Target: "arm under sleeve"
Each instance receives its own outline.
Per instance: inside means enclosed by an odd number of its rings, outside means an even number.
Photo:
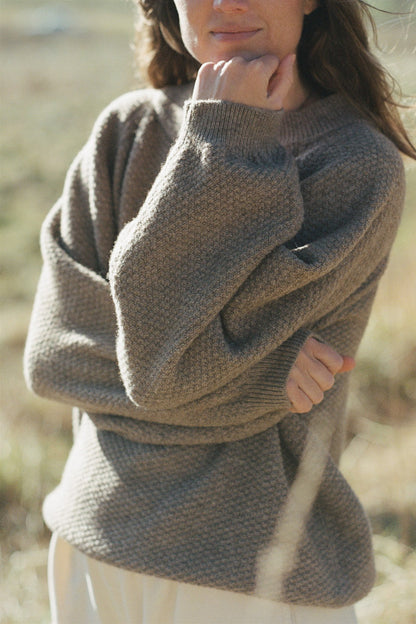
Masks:
[[[74,405],[105,420],[113,431],[136,422],[146,433],[139,436],[149,441],[168,439],[159,427],[169,426],[174,440],[222,441],[253,435],[283,418],[290,408],[285,389],[286,378],[306,338],[312,333],[316,321],[337,308],[369,276],[389,249],[397,220],[402,175],[396,156],[386,167],[392,175],[380,176],[380,163],[369,154],[365,176],[362,161],[347,173],[344,167],[318,172],[316,176],[325,189],[334,179],[342,185],[353,179],[356,187],[345,201],[334,183],[331,191],[336,209],[345,208],[346,217],[336,230],[316,237],[300,249],[286,243],[294,237],[303,223],[302,188],[294,158],[274,140],[281,116],[231,103],[201,102],[189,107],[180,136],[166,159],[170,142],[145,119],[134,114],[120,121],[119,111],[107,113],[95,127],[92,137],[69,170],[63,195],[43,224],[41,242],[44,263],[36,297],[25,352],[25,375],[29,386],[40,395]],[[118,226],[123,210],[138,215],[117,236]],[[166,142],[164,156],[150,148],[155,137]],[[116,238],[108,279],[108,261]],[[155,180],[160,162],[167,161]]]
[[[303,202],[297,168],[293,157],[274,140],[278,116],[240,105],[214,102],[188,103],[182,131],[138,215],[119,235],[110,263],[110,282],[117,315],[118,331],[117,352],[121,375],[129,396],[135,404],[158,409],[179,406],[208,394],[272,357],[279,347],[292,343],[298,351],[314,323],[354,292],[388,252],[397,224],[397,211],[391,204],[399,186],[390,175],[387,180],[377,177],[381,162],[372,153],[360,163],[350,163],[347,182],[355,187],[340,225],[335,231],[324,232],[302,248],[290,249],[286,243],[296,235],[303,222]],[[342,186],[346,167],[338,168],[335,163],[333,169],[322,173],[327,188],[342,211],[342,194],[333,190]],[[289,372],[281,360],[272,364],[271,376],[280,392]],[[270,400],[270,389],[258,387],[256,396],[259,403]]]
[[[147,180],[151,175],[146,169],[149,151],[142,148],[147,133],[153,138],[155,131],[149,128],[149,120],[133,114],[121,123],[118,111],[109,110],[99,119],[90,139],[69,169],[62,196],[48,215],[42,227],[41,244],[43,263],[26,344],[24,359],[25,376],[29,387],[39,395],[76,406],[91,413],[123,416],[138,420],[194,427],[203,422],[210,428],[240,426],[267,412],[275,411],[274,421],[284,416],[290,406],[285,389],[285,380],[309,331],[300,331],[262,360],[248,368],[237,378],[232,374],[212,392],[198,393],[189,401],[181,402],[177,410],[174,403],[166,404],[159,410],[134,403],[128,395],[121,377],[116,349],[117,326],[114,301],[106,275],[110,253],[117,234],[117,224],[124,206],[137,213],[146,194],[146,184],[139,184],[137,180]],[[260,124],[257,147],[261,147],[260,158],[264,158],[262,136],[269,140]],[[263,163],[254,161],[255,168],[261,173]],[[276,141],[269,144],[276,152]],[[296,228],[286,233],[289,237]],[[298,194],[297,179],[295,189]]]

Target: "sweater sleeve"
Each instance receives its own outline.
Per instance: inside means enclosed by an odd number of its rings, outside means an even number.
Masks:
[[[403,173],[400,159],[395,155],[381,163],[378,145],[369,146],[369,152],[347,167],[335,166],[321,173],[323,190],[334,195],[334,204],[345,213],[335,230],[321,233],[301,248],[288,244],[303,227],[303,202],[295,159],[274,139],[280,118],[277,114],[223,101],[188,103],[183,129],[138,214],[120,233],[111,257],[109,279],[116,312],[118,329],[117,352],[122,380],[132,403],[154,409],[173,409],[213,392],[236,378],[267,363],[269,382],[254,389],[258,403],[277,404],[290,368],[315,322],[350,296],[388,254],[397,226],[403,194]],[[339,189],[349,185],[344,207]]]
[[[233,370],[224,383],[216,384],[213,392],[196,392],[192,398],[166,404],[158,411],[131,400],[121,375],[116,347],[117,323],[114,300],[107,277],[109,259],[124,206],[137,213],[147,194],[147,180],[153,180],[147,160],[150,151],[143,149],[147,134],[153,139],[155,133],[152,115],[137,110],[122,117],[117,103],[100,117],[87,144],[74,161],[67,174],[63,194],[46,218],[41,230],[41,245],[43,265],[33,309],[24,355],[24,371],[28,386],[39,395],[76,406],[92,414],[115,415],[141,421],[181,425],[181,431],[203,421],[205,427],[221,430],[216,439],[224,438],[226,428],[239,427],[269,412],[276,413],[273,422],[285,416],[290,406],[285,389],[285,380],[309,331],[302,330],[292,336],[288,333],[287,340],[262,360],[250,362],[241,371]],[[293,225],[284,236],[292,236],[301,220],[297,213],[294,220],[288,215],[284,218]],[[259,148],[263,135],[272,129],[259,123]],[[273,141],[270,145],[271,153],[278,152],[279,159],[286,156]],[[145,268],[146,297],[153,292]],[[167,154],[171,141],[162,133],[157,141],[164,140]],[[299,194],[297,172],[293,169],[295,195]],[[137,168],[141,162],[145,171],[138,176],[145,184],[138,184]],[[264,151],[256,149],[252,158],[264,158]],[[160,153],[153,159],[155,168],[160,168]],[[262,163],[253,159],[254,167],[261,173]],[[131,292],[133,300],[137,300],[138,288]],[[262,256],[260,240],[256,254]],[[136,320],[128,329],[134,332]],[[263,113],[252,111],[255,118]],[[181,200],[180,196],[173,198],[178,204]],[[248,244],[256,243],[247,236]],[[144,369],[135,374],[147,374]],[[278,120],[270,120],[272,127]],[[149,277],[154,269],[149,267]]]
[[[76,157],[68,170],[62,194],[47,216],[42,226],[40,241],[43,263],[31,317],[24,353],[24,373],[28,387],[38,395],[97,413],[113,413],[133,416],[138,411],[127,396],[120,378],[115,346],[116,324],[113,302],[106,274],[108,269],[108,260],[117,232],[117,213],[119,206],[116,198],[133,140],[136,126],[133,118],[128,113],[122,118],[119,105],[115,104],[106,109],[97,121],[87,143]],[[123,149],[115,150],[120,143]]]

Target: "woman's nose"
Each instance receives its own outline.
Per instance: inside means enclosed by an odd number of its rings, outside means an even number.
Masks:
[[[248,0],[213,0],[213,7],[215,11],[223,13],[240,13],[248,11]]]

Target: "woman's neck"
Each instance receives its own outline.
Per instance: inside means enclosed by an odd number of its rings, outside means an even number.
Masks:
[[[309,105],[311,102],[316,100],[317,98],[308,88],[303,85],[300,79],[296,64],[294,65],[293,72],[293,83],[283,104],[284,110],[290,111],[299,110]]]

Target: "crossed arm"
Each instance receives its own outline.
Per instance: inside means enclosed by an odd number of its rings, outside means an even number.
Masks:
[[[195,100],[214,99],[227,100],[274,110],[283,109],[288,95],[293,91],[295,64],[295,55],[289,55],[280,62],[274,55],[268,55],[249,61],[240,57],[217,63],[206,63],[200,69],[193,94]],[[353,358],[339,354],[327,345],[310,336],[303,346],[290,372],[286,385],[286,391],[292,406],[292,412],[305,413],[311,410],[314,404],[318,404],[323,400],[325,392],[333,386],[336,374],[352,370],[355,364]]]
[[[230,428],[246,419],[276,411],[276,421],[286,415],[291,403],[293,411],[308,412],[332,384],[335,374],[352,367],[352,361],[315,339],[307,328],[318,318],[356,290],[386,254],[392,241],[380,238],[380,224],[395,233],[397,190],[392,183],[382,201],[376,188],[370,199],[358,197],[350,222],[302,250],[292,250],[285,245],[302,226],[303,209],[296,166],[289,154],[275,146],[271,165],[241,158],[238,151],[223,154],[223,143],[205,144],[206,119],[219,113],[219,106],[203,105],[191,111],[190,133],[177,143],[136,218],[118,234],[107,281],[95,263],[95,257],[106,257],[103,219],[112,222],[114,213],[111,168],[104,167],[103,145],[114,145],[113,128],[107,119],[70,172],[64,196],[43,230],[44,271],[28,342],[26,371],[36,392],[98,413],[119,414],[134,418],[194,427],[194,413],[204,407],[225,406],[221,419],[210,411],[206,427],[212,429],[221,423]],[[241,114],[257,124],[257,113],[221,106],[221,120],[231,114],[239,119]],[[196,166],[195,184],[190,188],[191,164]],[[228,407],[229,399],[236,400],[237,418]],[[354,174],[357,178],[364,167],[358,162]],[[190,196],[176,191],[182,183]],[[262,388],[253,387],[253,379],[262,381]],[[117,332],[119,337],[116,353],[114,341]],[[207,189],[214,188],[207,202]],[[130,170],[140,174],[131,162]],[[255,411],[249,411],[255,397]],[[364,254],[372,262],[363,263]]]

